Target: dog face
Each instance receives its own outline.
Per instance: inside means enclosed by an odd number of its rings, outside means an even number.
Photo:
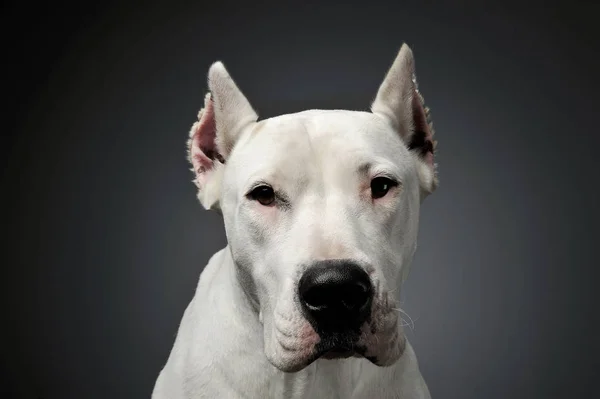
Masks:
[[[189,154],[201,203],[208,209],[221,209],[224,219],[227,237],[241,286],[255,306],[263,326],[265,355],[274,366],[288,372],[298,371],[319,357],[332,358],[363,356],[379,366],[392,365],[403,353],[405,342],[399,315],[399,289],[416,249],[420,203],[437,185],[433,156],[433,134],[423,102],[416,86],[412,51],[404,44],[379,90],[371,112],[336,110],[311,110],[258,121],[258,117],[220,62],[212,65],[209,72],[209,95],[190,133]]]

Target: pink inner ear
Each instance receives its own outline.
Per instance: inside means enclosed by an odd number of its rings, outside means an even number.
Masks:
[[[433,136],[422,100],[417,90],[415,90],[413,94],[413,99],[412,103],[413,109],[414,132],[409,143],[409,149],[414,150],[420,154],[425,160],[429,164],[433,165],[433,153],[434,149],[433,142]]]
[[[223,163],[225,162],[217,150],[216,143],[216,127],[214,111],[214,104],[209,94],[205,101],[205,107],[200,113],[200,120],[194,124],[192,128],[190,150],[190,156],[193,167],[200,184],[204,183],[205,178],[205,172],[209,171],[213,168],[215,159]]]

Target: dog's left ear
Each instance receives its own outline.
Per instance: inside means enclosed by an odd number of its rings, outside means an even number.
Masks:
[[[429,110],[425,105],[417,86],[414,63],[413,51],[404,43],[379,89],[376,98],[371,107],[372,112],[388,120],[400,136],[416,160],[423,197],[433,192],[437,186],[438,181],[434,156],[436,144],[433,139],[433,127],[429,117]]]

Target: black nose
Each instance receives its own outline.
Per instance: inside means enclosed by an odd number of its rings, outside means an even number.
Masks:
[[[343,332],[349,330],[357,330],[369,316],[373,294],[372,286],[368,275],[361,267],[347,260],[328,260],[317,262],[305,271],[299,282],[299,297],[306,317],[317,331],[324,332]]]

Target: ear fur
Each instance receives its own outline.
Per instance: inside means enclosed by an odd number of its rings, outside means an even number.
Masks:
[[[434,155],[437,145],[433,138],[434,132],[429,109],[425,105],[423,97],[419,91],[416,78],[413,53],[407,44],[403,44],[398,54],[380,87],[371,108],[372,112],[387,120],[397,132],[410,151],[416,162],[423,197],[433,192],[438,185],[437,166],[434,162]]]
[[[258,116],[246,98],[231,77],[222,62],[216,62],[209,68],[208,81],[209,88],[214,100],[217,137],[217,146],[224,159],[228,157],[241,133],[250,125],[256,123]]]
[[[190,131],[187,144],[188,158],[195,176],[194,182],[198,189],[198,198],[203,206],[207,209],[219,209],[222,179],[224,165],[232,150],[243,131],[256,122],[258,116],[230,76],[221,62],[216,62],[209,68],[208,79],[208,84],[210,92],[205,95],[204,106],[198,113],[198,121],[194,123]]]

